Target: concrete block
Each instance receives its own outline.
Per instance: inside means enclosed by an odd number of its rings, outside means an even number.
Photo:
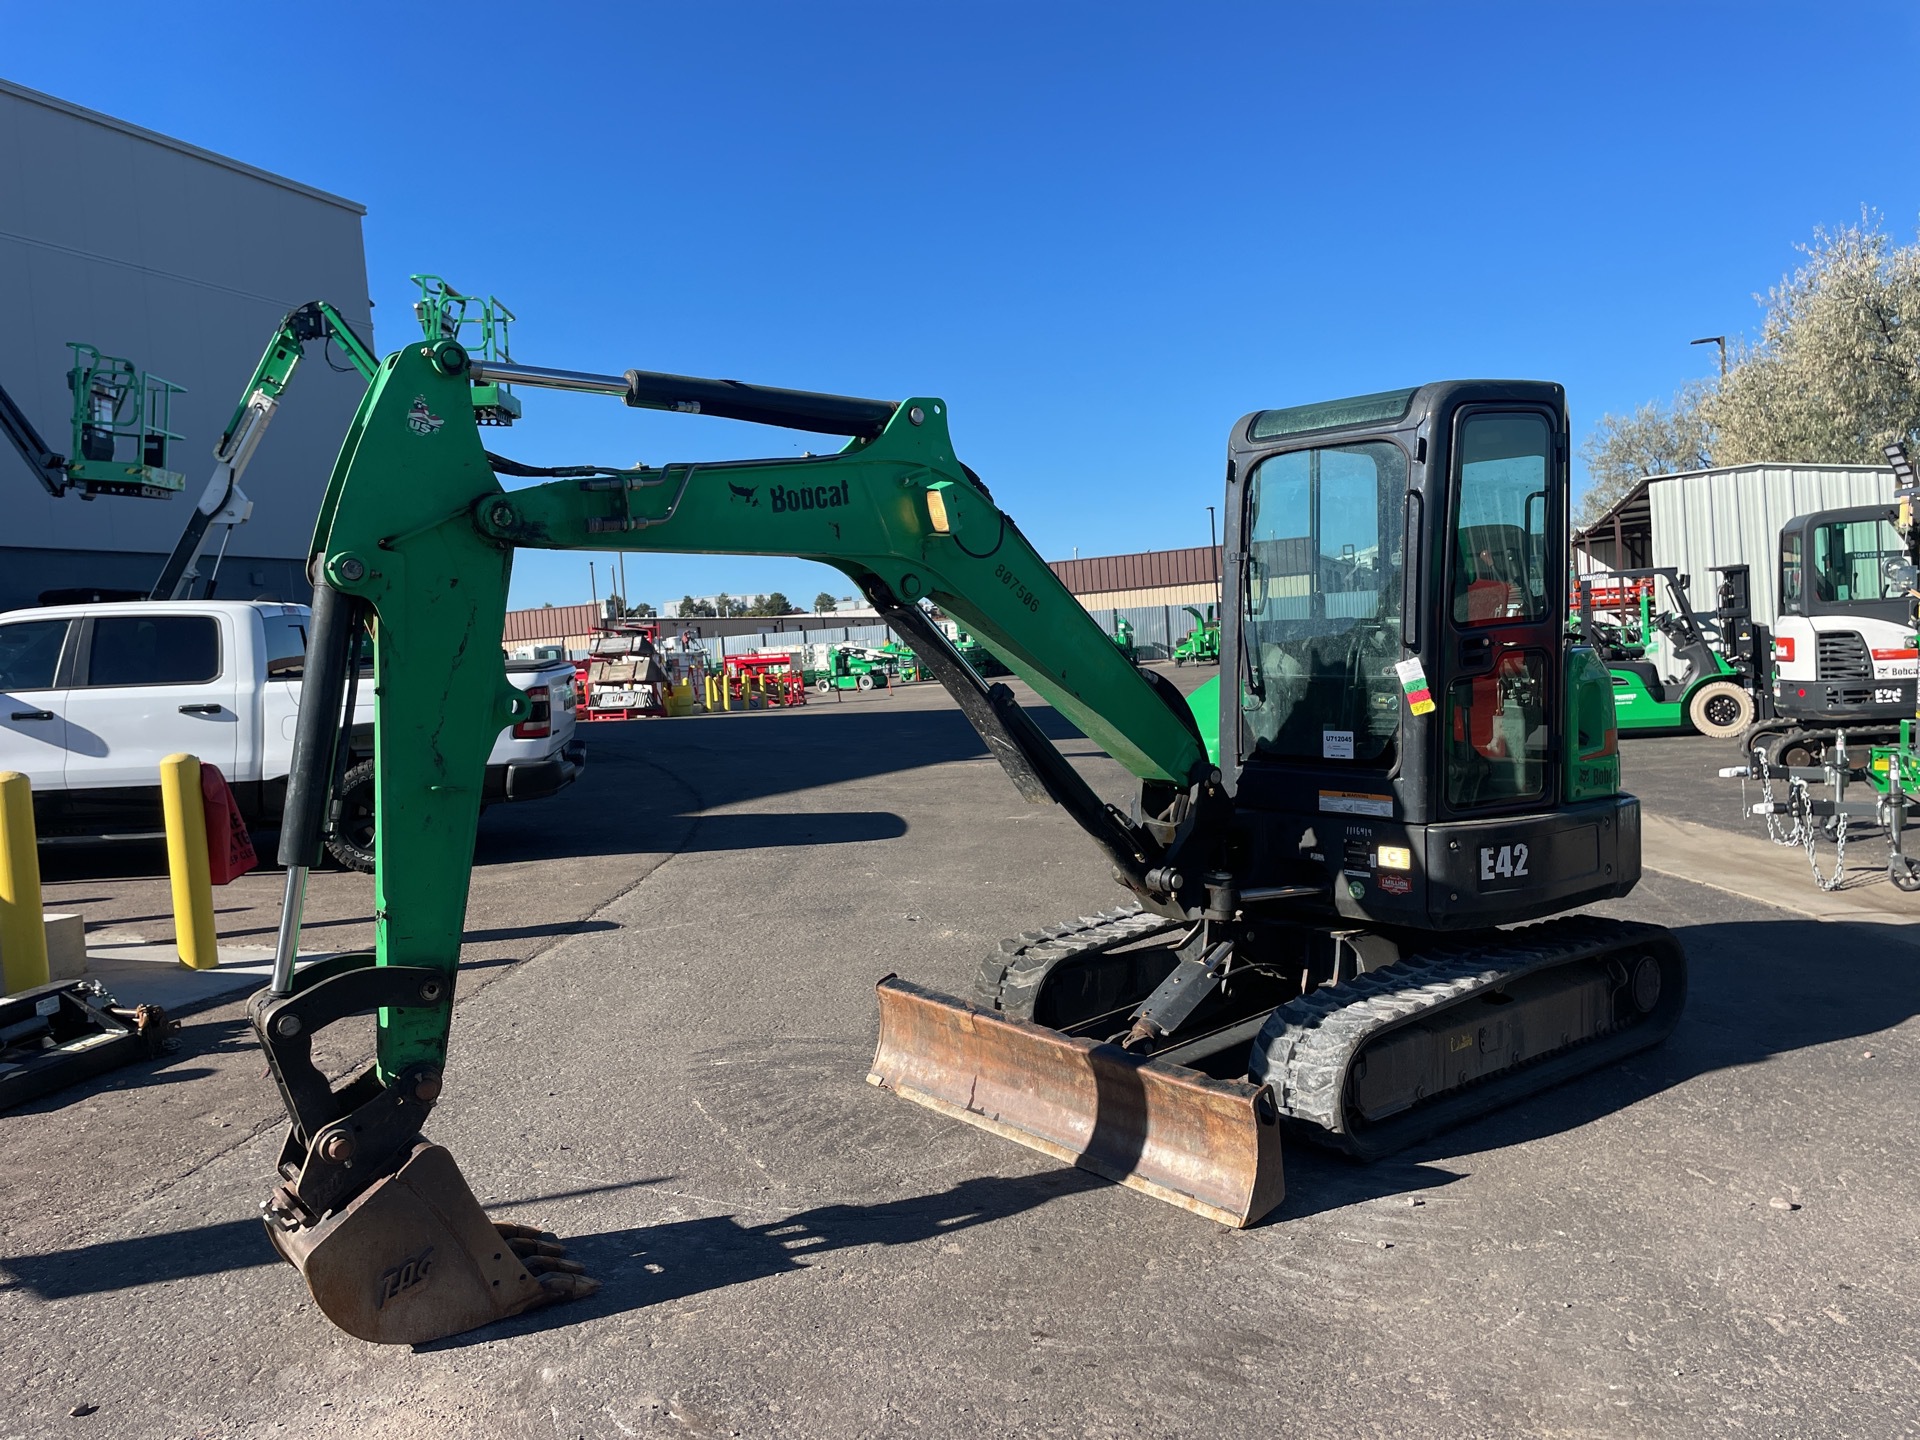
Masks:
[[[46,913],[44,917],[50,981],[76,980],[84,976],[87,970],[87,952],[83,917],[78,914]]]

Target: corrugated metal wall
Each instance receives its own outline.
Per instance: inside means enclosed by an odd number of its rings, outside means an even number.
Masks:
[[[524,610],[508,611],[505,617],[504,640],[509,646],[539,641],[551,643],[565,637],[583,635],[594,629],[601,621],[604,612],[601,606],[592,603]]]
[[[1051,562],[1048,567],[1076,596],[1213,582],[1219,573],[1221,549],[1217,546],[1196,547]]]
[[[1780,528],[1790,519],[1810,512],[1892,501],[1892,471],[1863,466],[1787,465],[1762,464],[1657,479],[1649,488],[1654,566],[1672,566],[1691,577],[1690,601],[1703,614],[1715,609],[1718,578],[1711,567],[1744,563],[1751,567],[1751,594],[1755,618],[1771,626],[1777,614],[1777,551]]]

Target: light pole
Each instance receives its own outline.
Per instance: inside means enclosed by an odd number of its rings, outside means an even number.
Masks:
[[[1223,604],[1222,579],[1217,560],[1218,550],[1216,523],[1216,505],[1206,506],[1209,516],[1209,548],[1210,558],[1216,558],[1216,605]]]
[[[1727,358],[1727,337],[1723,335],[1699,338],[1691,341],[1689,345],[1718,344],[1720,377],[1723,383],[1726,377],[1728,365]]]

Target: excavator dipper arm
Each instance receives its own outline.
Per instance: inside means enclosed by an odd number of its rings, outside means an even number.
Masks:
[[[456,342],[409,345],[380,364],[331,475],[313,545],[314,621],[280,854],[289,876],[273,984],[253,1000],[253,1017],[292,1120],[267,1227],[333,1320],[366,1339],[417,1343],[590,1288],[549,1242],[521,1235],[501,1244],[444,1151],[420,1141],[420,1129],[441,1088],[486,755],[501,729],[523,717],[526,699],[506,681],[500,645],[513,550],[524,547],[785,555],[820,560],[848,574],[944,680],[1028,799],[1061,801],[1109,854],[1122,881],[1165,915],[1192,914],[1194,882],[1178,865],[1199,815],[1226,803],[1191,720],[1126,660],[954,454],[942,401],[921,397],[894,404],[644,373],[616,377],[476,364]],[[784,459],[537,471],[487,454],[468,397],[476,379],[603,392],[639,407],[718,415],[852,437],[838,454]],[[362,634],[372,634],[376,729],[376,950],[294,971],[305,870],[315,861]],[[1144,819],[1132,821],[1098,799],[1001,686],[983,685],[925,616],[922,599],[951,612],[1059,711],[1142,781]],[[336,1092],[314,1070],[307,1050],[317,1027],[369,1011],[377,1017],[377,1064]],[[1103,1094],[1122,1088],[1144,1113],[1158,1102],[1150,1063],[1093,1080]],[[1028,1065],[1021,1048],[1057,1046],[1046,1031],[981,1017],[1006,1030],[1008,1075]],[[526,489],[505,491],[496,474],[548,477]]]

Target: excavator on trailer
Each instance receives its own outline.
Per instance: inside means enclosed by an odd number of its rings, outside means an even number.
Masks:
[[[1062,806],[1106,856],[1126,903],[1007,943],[984,963],[971,999],[884,978],[872,1080],[901,1096],[1232,1226],[1254,1223],[1283,1199],[1282,1127],[1370,1158],[1661,1041],[1688,991],[1685,953],[1660,927],[1562,913],[1630,892],[1640,875],[1639,806],[1622,790],[1608,671],[1567,633],[1567,441],[1565,393],[1552,383],[1460,380],[1245,416],[1229,438],[1221,676],[1206,725],[1164,678],[1130,665],[955,453],[942,400],[878,401],[647,372],[604,375],[478,360],[450,339],[388,355],[353,422],[328,486],[312,549],[313,623],[282,842],[287,891],[271,981],[249,1007],[291,1121],[262,1218],[331,1321],[372,1342],[423,1342],[596,1288],[551,1235],[488,1221],[450,1155],[421,1134],[443,1089],[481,770],[494,737],[527,703],[504,679],[499,644],[514,551],[527,547],[804,556],[840,568],[950,692],[1024,798]],[[608,395],[632,405],[846,437],[833,454],[651,467],[533,467],[488,452],[476,425],[469,387],[496,382]],[[317,860],[341,725],[370,635],[376,700],[376,948],[295,967],[306,869]],[[1078,774],[1006,687],[977,677],[928,613],[931,604],[966,627],[1137,781],[1130,808],[1109,803]],[[377,1060],[336,1090],[313,1062],[313,1038],[328,1026],[372,1015]]]

